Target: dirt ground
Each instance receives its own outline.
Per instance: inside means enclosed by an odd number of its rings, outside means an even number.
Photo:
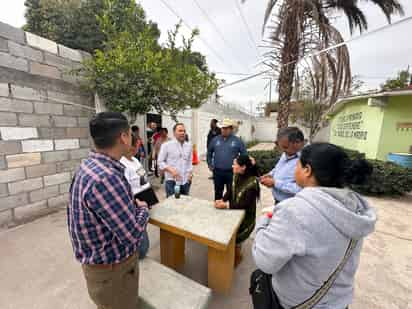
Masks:
[[[49,309],[90,309],[95,308],[89,300],[79,264],[74,259],[67,230],[65,209],[61,211],[10,230],[0,231],[1,258],[0,263],[0,308],[5,309],[11,308],[22,309],[30,308]],[[378,209],[379,217],[376,232],[365,241],[360,267],[356,277],[355,299],[351,309],[412,309],[412,195],[398,199],[385,199],[369,198],[372,205]],[[236,270],[232,289],[228,295],[214,295],[209,308],[215,309],[230,308],[242,309],[251,308],[248,292],[250,274],[255,268],[250,250],[253,236],[244,244],[244,261]],[[185,275],[203,284],[207,284],[207,248],[192,242],[187,242],[186,263],[181,272]],[[213,193],[212,181],[208,179],[209,173],[204,163],[196,167],[192,195],[199,198],[212,199]],[[149,256],[158,260],[160,252],[159,241],[159,230],[155,227],[149,226],[151,246]],[[264,189],[260,207],[270,205],[272,201],[270,190]],[[163,199],[163,187],[159,192]]]

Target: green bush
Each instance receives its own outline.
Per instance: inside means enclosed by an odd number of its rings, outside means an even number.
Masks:
[[[351,189],[362,194],[368,195],[391,196],[401,195],[412,191],[412,169],[407,169],[393,163],[376,160],[367,160],[373,165],[373,173],[365,184],[356,186],[352,184]],[[265,174],[272,170],[280,158],[281,154],[277,149],[272,151],[254,151],[250,152],[250,155],[255,158],[261,174]],[[351,159],[365,158],[365,155],[359,152],[345,149]]]
[[[247,149],[251,148],[260,143],[258,140],[251,140],[253,141],[246,142],[245,145],[246,149]]]

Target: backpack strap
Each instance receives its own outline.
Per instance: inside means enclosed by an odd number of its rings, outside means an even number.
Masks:
[[[344,256],[342,260],[335,270],[318,290],[308,299],[302,303],[292,308],[293,309],[308,309],[312,308],[319,303],[321,299],[325,296],[332,286],[340,273],[352,255],[357,244],[359,241],[351,239]]]

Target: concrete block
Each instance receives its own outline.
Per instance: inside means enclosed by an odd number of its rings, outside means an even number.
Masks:
[[[56,128],[52,127],[50,128],[38,128],[39,137],[43,139],[49,139],[64,138],[69,137],[66,133],[66,129],[64,128]]]
[[[73,84],[77,85],[84,81],[85,81],[84,76],[76,72],[72,72],[72,69],[64,69],[60,72],[62,72],[62,77],[63,81]]]
[[[141,281],[139,285],[139,296],[147,306],[149,308],[177,308],[181,309],[198,308],[207,308],[212,296],[212,291],[208,288],[161,264],[149,258],[146,258],[139,263]]]
[[[69,48],[59,44],[58,47],[59,52],[59,56],[65,58],[69,59],[73,61],[80,62],[83,60],[82,53],[81,55],[80,51]]]
[[[84,127],[88,128],[89,126],[90,119],[87,117],[78,117],[78,126],[80,127]]]
[[[93,143],[92,143],[91,139],[80,139],[80,147],[83,148],[88,148],[92,147]]]
[[[13,218],[13,213],[11,209],[4,211],[0,212],[0,227],[7,227],[11,222],[12,224]]]
[[[83,149],[74,150],[70,151],[70,156],[72,160],[75,159],[83,159],[88,157],[91,149],[85,148]]]
[[[8,52],[8,41],[6,39],[0,38],[0,51],[4,52]]]
[[[49,100],[53,100],[59,103],[72,103],[83,104],[87,104],[87,97],[85,97],[77,95],[73,95],[65,93],[52,91],[49,90],[47,93],[48,93],[48,98]]]
[[[68,183],[67,183],[59,185],[59,190],[60,194],[70,193],[69,192],[71,184],[71,182],[70,182]]]
[[[0,184],[0,197],[4,197],[8,195],[8,191],[7,184]]]
[[[0,22],[0,37],[6,38],[19,43],[24,44],[25,42],[25,34],[23,30],[19,29],[2,22]]]
[[[57,43],[33,34],[28,32],[26,32],[26,36],[27,44],[33,47],[49,52],[53,54],[58,54],[58,52]]]
[[[67,161],[57,162],[56,164],[58,173],[67,172],[73,172],[77,170],[81,163],[80,160],[69,160],[71,161]]]
[[[69,159],[69,152],[67,151],[54,151],[52,152],[48,152],[42,153],[42,157],[44,162],[47,163],[51,163],[65,161]]]
[[[50,127],[51,125],[50,116],[46,115],[25,114],[20,114],[19,117],[19,123],[21,126],[38,127]]]
[[[1,137],[4,140],[23,140],[27,139],[38,138],[38,133],[36,128],[24,127],[0,127],[0,131]]]
[[[41,178],[34,178],[32,179],[27,179],[25,180],[12,183],[9,183],[8,186],[9,193],[12,195],[21,193],[26,192],[28,192],[39,189],[43,187],[43,179]]]
[[[0,83],[0,96],[3,97],[8,97],[9,95],[9,84],[7,83]]]
[[[6,169],[6,161],[5,156],[0,156],[0,170]]]
[[[66,134],[68,138],[88,138],[89,136],[89,129],[87,128],[67,128]]]
[[[44,62],[45,64],[57,67],[60,69],[64,70],[65,69],[72,69],[74,66],[73,62],[68,59],[60,57],[56,55],[46,52],[44,52],[44,58],[45,56]]]
[[[0,52],[0,66],[9,68],[14,69],[18,71],[28,72],[28,61],[25,59],[16,57],[9,54],[8,53]]]
[[[25,140],[27,141],[22,141],[22,149],[24,153],[37,152],[53,151],[53,141],[51,140]]]
[[[48,199],[59,195],[59,186],[57,185],[55,186],[47,187],[42,189],[31,192],[29,195],[30,200],[32,203]]]
[[[62,104],[52,103],[39,102],[35,102],[34,105],[34,107],[35,113],[42,114],[46,114],[63,115],[63,106]]]
[[[15,168],[20,167],[37,165],[41,163],[41,157],[40,153],[27,153],[29,154],[24,154],[10,155],[6,156],[7,164],[8,164],[8,168]]]
[[[52,186],[65,183],[71,181],[70,174],[69,172],[64,172],[66,173],[62,173],[46,176],[44,176],[44,183],[45,187],[50,186]]]
[[[0,125],[3,126],[17,125],[17,115],[13,113],[1,112],[0,113]]]
[[[69,105],[64,105],[64,114],[67,116],[80,116],[78,117],[85,116],[89,116],[93,114],[93,112],[88,109],[83,108],[79,106]]]
[[[23,87],[15,85],[11,85],[11,93],[12,97],[16,98],[30,101],[34,100],[41,101],[43,100],[40,90],[35,89],[27,87]]]
[[[30,220],[47,214],[51,212],[50,211],[47,207],[47,200],[39,202],[30,204],[20,207],[14,209],[14,219],[17,221],[22,222]]]
[[[61,74],[59,70],[55,67],[38,63],[36,62],[31,62],[30,65],[30,72],[31,74],[43,76],[54,79],[61,79]]]
[[[43,61],[43,55],[41,51],[33,49],[33,48],[19,44],[16,43],[12,41],[8,42],[9,53],[14,56],[28,59],[33,61],[37,61],[39,62]]]
[[[34,178],[48,175],[55,174],[57,170],[56,169],[56,164],[52,163],[48,164],[44,164],[27,167],[26,168],[26,174],[27,178]]]
[[[67,205],[69,201],[69,194],[64,194],[57,197],[51,198],[48,201],[48,207],[51,208],[62,207]]]
[[[79,144],[79,140],[77,139],[65,139],[61,140],[55,140],[55,150],[60,150],[73,149],[77,149],[80,147]]]
[[[20,100],[2,97],[0,99],[0,111],[14,112],[21,113],[32,113],[33,111],[33,105],[31,102]]]
[[[75,117],[57,116],[53,116],[52,119],[53,122],[56,127],[77,127],[77,120]]]
[[[24,168],[15,168],[17,169],[0,170],[0,183],[6,183],[13,182],[25,179],[25,175]]]
[[[3,155],[16,154],[21,152],[21,143],[19,142],[4,141],[0,141],[0,155]]]

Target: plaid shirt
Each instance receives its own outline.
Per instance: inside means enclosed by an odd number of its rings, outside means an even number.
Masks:
[[[69,231],[76,259],[83,264],[111,264],[120,262],[133,254],[137,251],[139,242],[148,222],[148,212],[147,208],[136,207],[130,186],[124,176],[124,168],[121,163],[103,154],[91,153],[90,157],[82,163],[73,180],[70,190],[70,203],[67,211]]]

